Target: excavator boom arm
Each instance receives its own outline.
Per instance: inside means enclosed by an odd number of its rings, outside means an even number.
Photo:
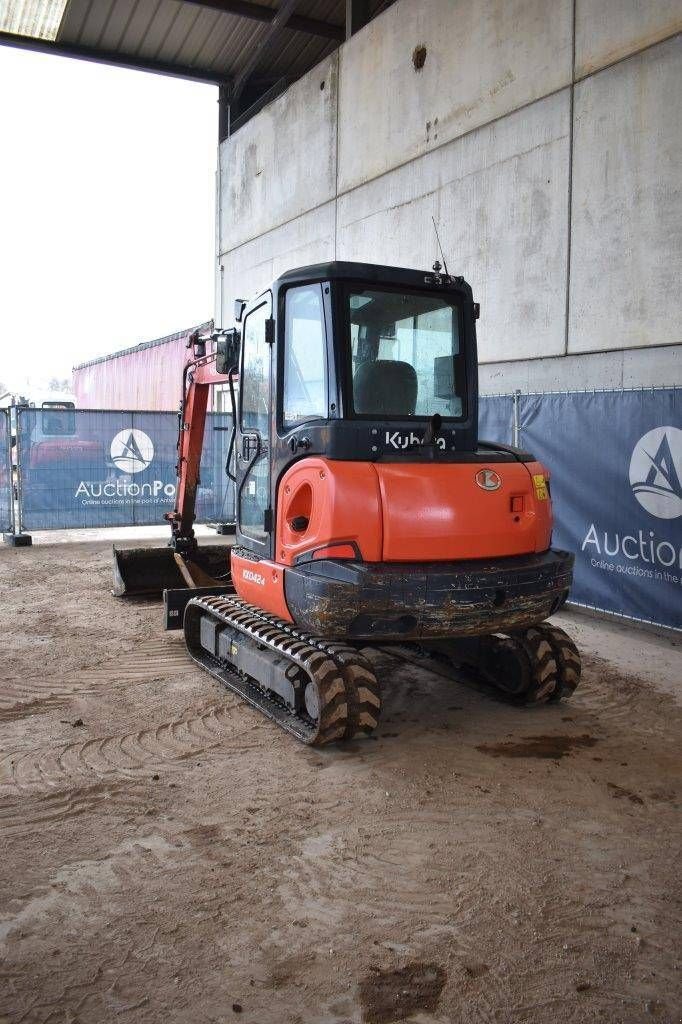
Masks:
[[[184,554],[192,551],[196,546],[193,526],[195,519],[197,489],[200,482],[200,467],[204,438],[209,390],[211,386],[224,382],[229,378],[216,370],[216,353],[209,353],[193,360],[186,365],[183,374],[183,391],[179,425],[177,449],[178,453],[175,509],[165,517],[170,521],[172,529],[172,546],[179,553]]]

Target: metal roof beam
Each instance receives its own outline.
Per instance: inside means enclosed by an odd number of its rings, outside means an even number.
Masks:
[[[251,48],[245,63],[235,76],[232,89],[231,103],[236,104],[251,74],[263,57],[271,48],[284,28],[289,27],[289,23],[299,0],[283,0],[269,26],[258,43]]]
[[[58,55],[135,70],[166,75],[188,80],[213,84],[223,84],[230,81],[230,77],[215,71],[148,59],[140,56],[58,41],[52,41],[10,33],[0,32],[0,45],[29,50],[36,52]]]
[[[369,0],[346,0],[345,7],[345,38],[348,39],[368,23],[371,17],[370,12]]]
[[[187,3],[261,22],[272,23],[279,12],[279,9],[268,8],[248,0],[183,0]],[[287,28],[312,35],[342,41],[345,37],[344,27],[309,17],[298,15],[293,15],[288,20]]]

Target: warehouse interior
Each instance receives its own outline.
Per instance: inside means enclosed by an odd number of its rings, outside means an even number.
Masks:
[[[682,318],[678,293],[682,262],[682,134],[677,101],[682,83],[682,5],[676,0],[58,0],[0,0],[0,45],[207,83],[216,87],[215,304],[204,322],[74,367],[74,403],[53,410],[62,426],[50,436],[43,409],[0,410],[0,653],[0,826],[5,854],[0,880],[0,1022],[250,1024],[558,1024],[676,1022],[682,1002],[680,849],[682,681]],[[236,324],[243,338],[261,295],[276,298],[295,269],[312,267],[324,290],[344,266],[370,263],[469,287],[478,357],[478,441],[534,468],[532,526],[554,505],[552,547],[575,554],[574,590],[549,620],[579,653],[583,672],[575,693],[527,707],[416,643],[354,645],[382,692],[378,727],[339,743],[305,745],[191,658],[159,595],[112,596],[112,543],[124,554],[150,542],[172,563],[185,461],[196,455],[186,397]],[[197,484],[197,536],[228,563],[240,541],[240,483],[225,476],[233,460],[230,393],[240,381],[226,372],[207,396],[210,453]],[[407,532],[431,552],[444,528],[429,505],[437,488],[430,476],[407,491],[414,515]],[[313,426],[265,435],[265,451],[318,458]],[[270,570],[285,576],[275,555],[250,569],[253,594]],[[370,521],[370,498],[356,489],[344,507]],[[52,450],[63,460],[51,477],[35,470]],[[419,588],[421,561],[401,579],[404,592]],[[410,447],[397,431],[385,429],[385,447]],[[218,646],[208,647],[202,623],[205,661],[217,664]],[[388,455],[403,473],[406,452]],[[470,490],[486,490],[489,468]],[[437,448],[439,421],[427,426]]]

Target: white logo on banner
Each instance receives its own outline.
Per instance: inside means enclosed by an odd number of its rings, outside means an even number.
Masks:
[[[146,469],[152,461],[154,456],[154,447],[151,438],[144,432],[138,429],[127,429],[121,431],[112,439],[110,452],[112,460],[117,468],[122,472],[129,474],[137,473]]]
[[[637,500],[650,514],[662,519],[672,519],[682,515],[682,429],[670,426],[654,428],[639,439],[633,451],[630,463],[629,474],[630,485]]]

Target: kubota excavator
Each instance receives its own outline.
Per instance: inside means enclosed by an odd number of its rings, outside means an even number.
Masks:
[[[570,695],[580,680],[580,657],[566,632],[545,622],[566,600],[572,580],[573,555],[551,548],[552,516],[548,470],[525,451],[478,439],[476,320],[479,312],[468,283],[435,265],[432,272],[335,261],[290,271],[250,304],[236,303],[237,328],[214,334],[215,351],[207,352],[207,339],[194,336],[193,353],[184,370],[178,449],[178,486],[169,548],[114,551],[114,593],[165,592],[167,627],[183,627],[189,653],[203,668],[306,744],[322,745],[374,730],[382,703],[377,680],[363,647],[411,644],[476,674],[519,704],[537,704]],[[232,444],[236,498],[236,538],[232,548],[198,546],[193,527],[209,387],[228,383],[235,411]]]

